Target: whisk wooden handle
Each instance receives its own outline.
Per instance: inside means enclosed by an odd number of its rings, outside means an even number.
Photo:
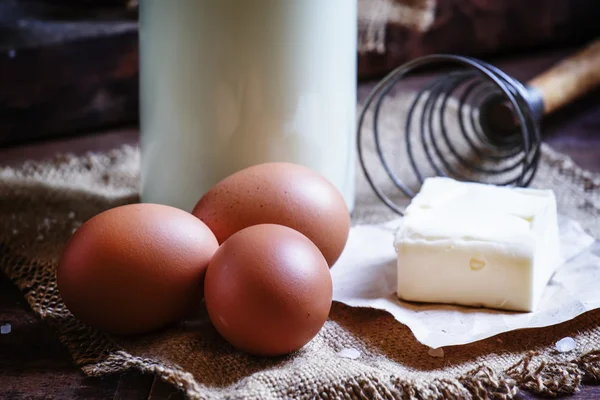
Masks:
[[[595,87],[600,84],[600,40],[596,40],[581,51],[562,61],[547,71],[541,74],[528,82],[528,85],[538,90],[543,100],[544,110],[545,115],[549,114],[579,97],[583,95]]]

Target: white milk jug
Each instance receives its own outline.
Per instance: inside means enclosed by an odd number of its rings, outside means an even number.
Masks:
[[[273,161],[285,161],[304,165],[322,174],[341,191],[350,209],[354,206],[357,12],[356,0],[142,0],[140,4],[140,65],[141,105],[142,201],[172,205],[190,211],[203,194],[224,177],[250,165]]]

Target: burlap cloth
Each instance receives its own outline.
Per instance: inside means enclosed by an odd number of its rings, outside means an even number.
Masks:
[[[426,347],[417,342],[408,328],[383,311],[353,308],[334,302],[329,320],[316,338],[297,353],[281,358],[255,358],[238,352],[220,338],[211,325],[203,306],[199,304],[199,315],[170,329],[136,338],[109,337],[78,322],[65,308],[56,289],[55,267],[64,243],[80,224],[99,212],[118,205],[137,201],[140,153],[136,147],[123,147],[107,153],[81,156],[58,156],[48,162],[29,162],[15,168],[0,168],[0,269],[19,287],[34,312],[50,325],[86,375],[97,376],[134,369],[154,374],[185,391],[190,398],[236,399],[311,398],[383,399],[512,398],[520,388],[551,395],[575,392],[584,378],[600,381],[600,311],[589,312],[567,323],[547,328],[512,332],[468,345],[445,348],[445,358],[431,358]],[[581,170],[568,158],[544,146],[540,168],[534,184],[553,189],[557,196],[560,212],[578,221],[593,235],[600,238],[600,175]],[[357,205],[353,216],[355,224],[382,221],[394,217],[376,198],[368,187],[362,174],[357,173]],[[401,97],[390,105],[398,112],[387,112],[382,123],[383,131],[392,129],[399,113],[408,103]],[[576,339],[577,349],[568,353],[558,353],[554,347],[556,341],[568,335]],[[358,359],[341,358],[337,352],[349,348],[361,351]],[[402,156],[397,156],[398,165],[402,165]]]
[[[76,364],[88,375],[97,376],[134,369],[153,374],[183,390],[191,398],[237,399],[312,398],[337,399],[389,399],[512,398],[520,388],[550,396],[576,392],[584,378],[600,381],[600,311],[589,312],[569,322],[548,328],[511,332],[468,345],[445,348],[443,359],[428,356],[428,348],[418,343],[408,328],[383,311],[352,308],[334,302],[329,319],[319,335],[303,349],[286,357],[268,359],[251,357],[234,350],[213,329],[201,305],[196,317],[164,331],[135,338],[110,337],[87,327],[73,318],[65,308],[56,289],[55,266],[64,244],[73,231],[87,219],[108,208],[137,201],[140,156],[137,147],[123,147],[105,154],[91,154],[79,157],[64,155],[45,162],[29,162],[16,168],[0,168],[0,268],[19,288],[35,313],[48,323],[71,353]],[[557,196],[560,212],[578,221],[593,235],[600,237],[600,175],[581,170],[567,157],[544,146],[540,169],[533,185],[553,189]],[[381,47],[386,21],[393,17],[400,23],[413,24],[416,29],[426,29],[431,22],[435,4],[434,0],[371,0],[382,7],[362,11],[359,26],[362,50]],[[359,172],[357,176],[357,205],[353,216],[355,224],[378,222],[394,217],[375,197]],[[558,353],[553,343],[566,336],[574,337],[578,347],[570,353]],[[361,356],[355,360],[341,357],[336,353],[348,348],[359,350]]]

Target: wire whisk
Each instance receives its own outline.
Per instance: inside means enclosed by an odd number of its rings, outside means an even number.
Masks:
[[[393,157],[400,157],[420,184],[429,176],[444,176],[463,181],[473,181],[522,187],[528,186],[534,178],[539,165],[541,140],[539,121],[546,115],[587,92],[600,83],[600,40],[525,84],[486,62],[468,57],[452,55],[432,55],[413,60],[395,69],[376,85],[366,99],[359,117],[357,131],[358,158],[365,177],[376,195],[392,210],[402,215],[402,209],[385,193],[371,173],[363,151],[368,121],[378,161],[395,188],[409,198],[416,194],[398,175],[392,167],[381,137],[380,121],[384,102],[402,79],[415,73],[434,68],[448,71],[429,80],[415,95],[407,110],[402,132],[397,132],[394,140],[403,142],[404,154],[394,154]],[[454,124],[449,123],[451,117]]]

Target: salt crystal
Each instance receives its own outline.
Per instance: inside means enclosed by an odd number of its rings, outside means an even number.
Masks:
[[[75,212],[71,211],[70,213],[69,211],[68,218],[70,219],[74,219],[75,217]]]
[[[337,354],[339,357],[346,358],[354,360],[359,358],[361,354],[358,350],[351,348],[347,348],[338,352]]]
[[[11,328],[12,330],[11,324],[7,323],[0,326],[0,334],[4,335],[12,333],[11,332]]]
[[[428,355],[435,358],[444,358],[444,352],[443,348],[439,348],[435,349],[431,349],[428,351]]]
[[[37,236],[36,240],[38,241],[42,241],[44,240],[44,236],[40,234],[40,235]]]
[[[556,342],[555,346],[556,350],[562,353],[568,352],[573,350],[577,347],[576,343],[574,339],[570,337],[566,337]]]
[[[17,229],[13,229],[12,232],[13,235],[17,235],[18,234],[18,230]]]

